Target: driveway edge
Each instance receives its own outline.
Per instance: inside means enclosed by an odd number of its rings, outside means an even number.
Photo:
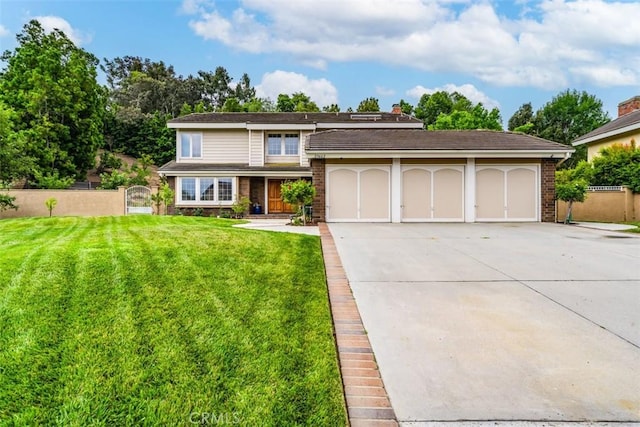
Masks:
[[[354,427],[365,426],[399,426],[384,385],[367,334],[365,330],[349,283],[341,262],[334,240],[326,223],[320,223],[319,227],[332,317],[339,362],[350,425]]]

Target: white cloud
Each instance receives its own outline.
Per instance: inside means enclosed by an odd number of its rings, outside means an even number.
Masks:
[[[475,104],[482,103],[485,108],[489,109],[496,108],[500,108],[500,104],[495,100],[488,96],[471,84],[464,84],[459,86],[454,84],[447,84],[436,88],[427,88],[420,85],[414,87],[406,91],[407,96],[418,99],[425,94],[431,94],[438,91],[457,92],[463,95]]]
[[[319,2],[293,1],[275,0],[243,0],[242,6],[230,13],[222,14],[213,3],[203,0],[184,0],[182,7],[195,15],[190,25],[195,33],[206,39],[217,41],[240,50],[256,53],[284,53],[296,58],[300,63],[322,69],[330,62],[375,61],[433,72],[464,73],[496,85],[509,86],[530,86],[548,89],[564,88],[568,84],[585,81],[598,84],[623,85],[640,80],[640,69],[628,65],[639,61],[640,26],[633,24],[629,17],[640,16],[640,2],[624,2],[612,0],[561,0],[517,1],[512,16],[499,15],[492,2],[402,0],[391,2],[387,0],[328,0]],[[621,80],[605,81],[607,76],[623,76]],[[601,72],[602,64],[606,64],[607,73]]]
[[[4,37],[9,35],[10,33],[8,29],[2,25],[0,23],[0,37]]]
[[[298,73],[276,70],[276,71],[264,74],[261,83],[255,86],[257,96],[269,98],[275,101],[279,94],[287,94],[291,95],[295,92],[302,92],[309,96],[319,107],[338,103],[338,99],[337,90],[331,82],[323,78],[319,79],[310,79],[306,76]]]
[[[89,35],[73,28],[69,22],[62,18],[57,16],[36,16],[32,18],[39,21],[45,31],[50,32],[56,29],[61,31],[75,44],[79,46],[90,42],[91,38]]]
[[[384,96],[391,96],[395,95],[396,91],[392,89],[380,86],[376,86],[375,89],[377,95]]]

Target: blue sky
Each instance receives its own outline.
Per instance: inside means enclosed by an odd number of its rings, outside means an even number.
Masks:
[[[618,103],[640,93],[640,1],[565,0],[468,1],[464,0],[175,0],[67,0],[61,1],[1,0],[0,5],[0,47],[2,51],[16,47],[15,36],[29,19],[39,19],[45,28],[59,28],[80,46],[102,59],[128,55],[143,57],[173,65],[178,74],[187,75],[224,66],[236,82],[245,71],[261,96],[275,99],[279,93],[305,92],[320,106],[336,103],[344,110],[356,107],[363,98],[376,97],[385,111],[402,98],[415,106],[421,94],[441,90],[458,90],[474,101],[500,109],[504,122],[525,102],[531,102],[535,110],[566,88],[584,90],[600,98],[612,118],[616,117]]]

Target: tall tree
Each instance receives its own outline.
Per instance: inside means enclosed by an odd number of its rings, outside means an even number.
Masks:
[[[439,91],[432,94],[423,94],[415,108],[415,117],[422,120],[426,128],[430,125],[434,124],[440,114],[450,114],[454,109],[454,101],[452,96],[453,95],[445,91]]]
[[[480,102],[469,111],[465,110],[456,110],[449,114],[440,114],[435,123],[429,126],[428,129],[433,130],[455,129],[459,130],[463,129],[472,130],[480,129],[497,130],[502,130],[501,118],[499,110],[495,108],[488,112]]]
[[[401,111],[405,114],[408,115],[412,115],[414,110],[414,109],[413,105],[412,105],[403,99],[401,99],[399,103]]]
[[[15,129],[24,136],[26,144],[25,154],[36,159],[36,169],[31,177],[40,176],[83,177],[88,169],[94,166],[97,149],[102,145],[102,118],[105,102],[105,93],[97,82],[97,58],[74,44],[62,31],[57,30],[47,33],[38,21],[32,20],[24,26],[23,31],[17,35],[18,45],[13,52],[7,50],[0,59],[7,64],[0,76],[0,100],[15,112]]]
[[[522,104],[519,108],[511,117],[508,122],[508,131],[514,131],[518,128],[521,128],[526,125],[533,122],[534,113],[533,112],[532,104],[530,102]]]
[[[371,97],[370,97],[361,101],[358,106],[356,111],[359,112],[380,112],[379,102],[377,98]]]
[[[223,66],[218,66],[213,73],[202,71],[198,71],[198,75],[202,81],[202,95],[205,102],[211,109],[220,109],[224,104],[227,98],[231,97],[233,94],[233,90],[230,86],[232,79],[229,75],[227,70]]]
[[[339,105],[334,103],[323,107],[322,110],[324,112],[330,112],[335,113],[340,112],[340,108]]]
[[[254,99],[256,95],[256,91],[254,87],[252,87],[248,74],[244,73],[241,78],[239,82],[236,86],[234,90],[234,97],[241,103],[247,103]]]
[[[15,112],[0,102],[0,188],[11,185],[14,182],[28,176],[32,166],[33,159],[24,154],[26,149],[23,135],[14,131],[14,121],[16,116]]]
[[[602,101],[584,91],[580,92],[576,90],[567,90],[560,93],[536,112],[533,120],[535,135],[553,141],[568,145],[577,138],[601,126],[610,120],[609,116],[603,109]],[[568,161],[564,163],[565,167],[572,167],[580,161],[586,159],[586,145],[577,148],[575,153]]]
[[[277,100],[276,111],[283,112],[319,112],[320,110],[316,103],[312,101],[310,97],[302,92],[294,92],[291,96],[287,94],[279,94]]]

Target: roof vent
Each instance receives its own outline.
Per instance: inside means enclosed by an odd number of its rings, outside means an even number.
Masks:
[[[382,115],[380,114],[353,114],[349,117],[353,120],[372,121],[382,120]]]

